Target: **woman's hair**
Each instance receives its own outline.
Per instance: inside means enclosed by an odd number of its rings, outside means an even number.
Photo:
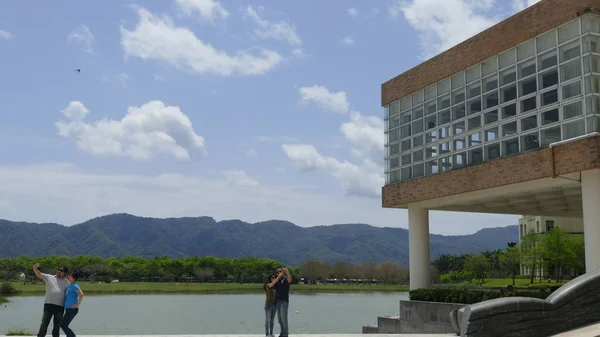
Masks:
[[[276,278],[276,275],[272,274],[274,275],[269,275],[266,280],[263,286],[263,289],[267,290],[266,289],[267,285],[271,283],[274,278]]]
[[[82,275],[78,272],[74,272],[70,273],[71,277],[73,277],[74,280],[76,280]]]

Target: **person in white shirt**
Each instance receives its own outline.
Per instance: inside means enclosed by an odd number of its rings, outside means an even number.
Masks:
[[[59,337],[61,322],[64,311],[64,307],[65,293],[70,284],[65,276],[68,270],[65,266],[58,266],[56,275],[52,275],[43,273],[38,270],[40,264],[36,263],[33,267],[33,271],[38,278],[44,281],[46,285],[46,289],[44,301],[44,307],[42,320],[37,337],[45,337],[52,317],[53,319],[52,337]]]

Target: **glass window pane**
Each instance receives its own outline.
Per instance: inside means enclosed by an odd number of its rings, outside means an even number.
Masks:
[[[483,79],[484,91],[485,92],[487,92],[498,88],[498,79],[497,75],[495,75]]]
[[[482,141],[480,132],[478,132],[468,136],[468,143],[470,147],[475,146],[481,145]]]
[[[389,129],[393,129],[399,127],[400,125],[400,116],[394,116],[396,117],[392,117],[389,121]]]
[[[469,99],[480,95],[481,93],[481,86],[479,82],[477,82],[468,86],[468,97]]]
[[[511,67],[501,72],[500,77],[500,86],[504,86],[505,85],[516,81],[516,72],[515,68]]]
[[[466,153],[464,152],[456,154],[453,157],[453,162],[455,170],[457,168],[458,168],[466,166]]]
[[[600,16],[591,14],[589,14],[582,17],[582,29],[583,33],[592,32],[596,33],[600,33]]]
[[[461,150],[466,148],[466,143],[465,138],[456,138],[458,139],[454,139],[454,147],[455,151]]]
[[[486,76],[496,72],[497,70],[497,58],[495,55],[494,57],[485,61],[481,63],[482,71],[482,76]]]
[[[411,162],[412,157],[410,153],[405,155],[404,154],[401,158],[403,159],[401,159],[402,165],[410,164]]]
[[[516,134],[517,132],[517,123],[518,122],[514,121],[502,125],[502,137],[504,137]]]
[[[541,94],[540,95],[540,106],[544,106],[552,104],[557,102],[558,100],[558,90],[554,89]]]
[[[519,96],[525,96],[536,92],[537,90],[537,80],[535,76],[530,78],[523,80],[519,82]]]
[[[468,119],[468,131],[474,130],[480,128],[482,124],[481,123],[481,115],[480,115]]]
[[[498,112],[497,110],[493,110],[484,113],[484,124],[486,124],[487,125],[498,121]]]
[[[400,113],[400,106],[398,101],[391,103],[390,105],[389,112],[390,116],[392,116],[396,115]]]
[[[420,146],[424,144],[424,139],[423,134],[422,134],[413,138],[413,146],[416,147]]]
[[[495,128],[492,128],[485,130],[485,141],[488,142],[495,140],[499,138],[498,127],[493,127]]]
[[[412,114],[411,111],[406,111],[401,114],[401,122],[400,120],[401,125],[403,125],[411,122],[412,118]]]
[[[408,140],[402,141],[401,144],[401,151],[411,150],[411,141],[409,138]]]
[[[585,134],[585,123],[584,119],[580,119],[575,121],[563,124],[563,139],[569,139],[580,136]]]
[[[584,69],[584,73],[587,74],[594,72],[595,73],[600,73],[600,56],[596,55],[589,55],[584,57],[583,61]]]
[[[410,124],[408,125],[402,126],[400,130],[401,130],[401,138],[403,139],[408,137],[412,135],[411,130],[411,126]]]
[[[423,124],[423,119],[420,119],[412,123],[412,134],[415,134],[420,133],[424,131]]]
[[[450,142],[447,142],[439,144],[439,154],[442,155],[451,152]]]
[[[518,138],[514,137],[516,138],[509,139],[502,142],[503,152],[505,156],[517,154],[519,153],[519,145]]]
[[[437,136],[437,130],[433,130],[435,131],[427,132],[425,135],[425,142],[426,144],[434,142],[436,142],[438,137]]]
[[[587,76],[585,79],[585,90],[586,94],[593,93],[600,93],[600,76]]]
[[[600,114],[600,95],[591,95],[587,97],[586,98],[586,113],[587,115]]]
[[[555,109],[548,110],[541,113],[541,125],[545,125],[557,122],[559,121],[559,109],[557,108],[553,108]]]
[[[436,100],[433,100],[425,105],[425,111],[426,115],[434,114],[437,110],[437,107]]]
[[[512,85],[501,89],[501,102],[504,103],[511,101],[517,98],[517,90],[516,85]]]
[[[577,77],[581,76],[582,72],[581,64],[581,60],[580,59],[576,59],[560,66],[560,82],[563,82],[568,81]]]
[[[579,36],[580,32],[580,24],[579,19],[576,19],[571,22],[564,25],[558,28],[558,40],[559,44],[563,43],[576,37]]]
[[[520,78],[522,78],[535,74],[536,70],[536,62],[535,58],[530,60],[523,62],[518,65],[519,77]]]
[[[485,159],[488,160],[492,160],[500,158],[500,143],[494,143],[496,144],[491,144],[487,146],[485,146]]]
[[[499,104],[498,93],[499,92],[495,91],[484,95],[483,100],[484,106],[484,110],[497,106]]]
[[[419,178],[424,176],[424,165],[425,164],[422,163],[412,166],[413,174],[413,178]]]
[[[411,96],[409,96],[402,98],[400,101],[400,105],[401,111],[403,111],[410,108],[412,105],[412,103]]]
[[[425,158],[429,158],[436,157],[437,155],[437,148],[434,144],[434,146],[429,146],[425,148]]]
[[[515,64],[516,59],[515,50],[514,48],[511,49],[503,53],[498,56],[498,58],[499,68],[502,69]]]
[[[539,144],[538,133],[536,132],[534,133],[521,136],[521,145],[522,151],[528,151],[537,149],[541,146]]]
[[[451,104],[450,101],[450,95],[446,95],[441,97],[438,99],[438,110],[449,108]]]
[[[481,78],[480,69],[480,68],[479,64],[468,69],[467,70],[466,74],[467,78],[467,82],[469,83],[473,81]]]
[[[465,72],[463,71],[464,72],[460,72],[452,77],[451,79],[452,87],[453,90],[461,87],[465,85]]]
[[[521,119],[521,132],[522,132],[537,128],[537,115],[532,115]]]
[[[567,44],[560,47],[559,50],[560,61],[561,63],[575,58],[580,56],[581,54],[581,48],[579,40],[575,40],[575,41],[568,43]]]
[[[438,134],[440,139],[446,138],[450,136],[450,128],[449,126],[438,129],[440,130]]]
[[[468,111],[467,112],[468,115],[471,115],[482,111],[482,109],[481,98],[476,98],[476,99],[469,101],[467,104]]]
[[[433,160],[425,163],[425,169],[426,175],[430,175],[435,174],[439,172],[438,167],[437,160]]]
[[[583,110],[582,101],[578,101],[563,106],[562,108],[563,114],[563,120],[583,115]]]
[[[536,38],[537,45],[537,49],[538,53],[545,51],[552,48],[556,46],[556,30],[553,30],[540,36]]]
[[[539,75],[539,90],[543,90],[544,89],[549,88],[558,84],[558,72],[556,68],[554,69],[546,72]]]
[[[521,61],[535,55],[535,50],[536,46],[535,45],[535,39],[532,39],[522,44],[517,47],[517,57],[519,61]]]
[[[456,90],[452,93],[452,105],[466,101],[465,100],[465,89],[463,88]]]
[[[562,86],[562,99],[565,100],[569,99],[573,97],[581,95],[582,91],[581,85],[581,81],[580,80],[575,82]]]
[[[424,158],[424,153],[422,149],[420,150],[416,150],[418,151],[413,152],[413,161],[416,162],[422,161]]]
[[[468,157],[469,165],[476,165],[481,163],[484,161],[483,152],[483,148],[476,148],[478,149],[473,149],[469,151],[468,152]]]
[[[552,67],[557,65],[558,63],[556,50],[552,50],[542,55],[538,56],[538,62],[540,70],[544,70]]]
[[[450,122],[451,120],[451,113],[450,109],[447,109],[440,112],[439,111],[438,117],[438,121],[440,125],[442,125]]]
[[[586,54],[592,52],[596,53],[600,53],[600,36],[598,35],[588,35],[584,37],[583,38],[583,53]]]
[[[425,118],[425,128],[426,130],[434,128],[437,126],[436,116],[434,115]]]
[[[437,84],[437,95],[439,96],[448,93],[450,90],[450,80],[449,78],[441,81]]]
[[[516,103],[514,103],[503,107],[502,110],[502,118],[504,119],[512,117],[517,115],[517,108]]]
[[[413,120],[415,120],[423,117],[424,114],[423,107],[422,105],[412,109],[412,116]]]
[[[439,159],[439,163],[441,171],[448,171],[452,170],[452,161],[450,156],[442,158]]]
[[[398,129],[394,129],[396,130],[390,131],[389,136],[389,142],[395,142],[399,140],[400,138],[400,130]]]
[[[401,181],[405,181],[411,179],[412,177],[412,168],[410,167],[406,167],[401,169]]]
[[[453,129],[453,135],[457,135],[461,134],[465,132],[465,122],[463,121],[455,123],[454,122]]]
[[[527,99],[521,101],[521,113],[526,113],[530,111],[535,110],[537,107],[537,98],[538,97],[534,96]]]
[[[550,144],[561,141],[561,127],[559,126],[541,130],[541,147],[545,147],[543,148],[549,147]]]
[[[457,120],[466,116],[466,109],[465,104],[461,104],[452,108],[452,116],[453,120]]]
[[[413,105],[415,105],[422,104],[424,99],[424,94],[423,90],[418,90],[420,91],[415,92],[412,96]]]
[[[400,146],[397,142],[396,144],[390,145],[390,155],[392,155],[400,153]]]
[[[599,132],[600,128],[600,116],[596,115],[597,116],[588,116],[586,119],[586,123],[587,133],[598,132]]]
[[[437,94],[436,85],[432,85],[424,90],[425,101],[428,101],[437,97]]]

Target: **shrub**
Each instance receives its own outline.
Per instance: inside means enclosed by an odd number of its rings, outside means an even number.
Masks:
[[[6,336],[34,336],[37,335],[33,333],[25,330],[19,329],[17,330],[9,330],[6,334]]]
[[[11,283],[5,282],[0,285],[0,295],[10,295],[17,294],[18,292],[18,291]]]
[[[416,289],[409,292],[409,300],[434,302],[457,303],[471,304],[497,298],[518,296],[525,297],[531,297],[543,299],[550,295],[550,291],[546,290],[541,290],[537,291],[527,290],[499,291],[493,290],[442,289]]]

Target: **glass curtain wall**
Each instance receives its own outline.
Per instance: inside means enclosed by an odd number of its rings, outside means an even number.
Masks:
[[[549,146],[551,143],[572,138],[600,130],[600,15],[587,14],[577,19],[508,50],[483,62],[390,104],[385,107],[386,185],[447,171]]]

